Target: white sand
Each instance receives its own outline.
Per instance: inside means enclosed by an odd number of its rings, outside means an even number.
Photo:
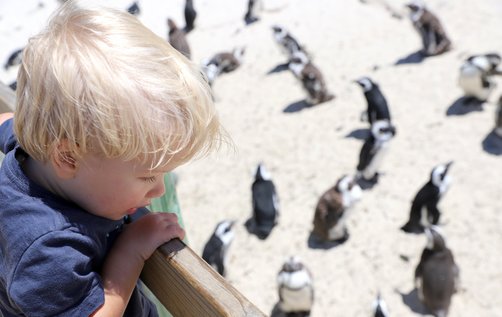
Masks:
[[[449,316],[500,316],[502,308],[502,223],[500,219],[502,186],[502,157],[483,150],[483,142],[494,127],[495,103],[502,91],[497,89],[482,110],[461,115],[446,116],[447,111],[462,94],[457,85],[458,70],[464,58],[471,54],[493,51],[502,53],[502,4],[499,0],[469,1],[428,1],[429,8],[439,16],[454,44],[452,52],[414,64],[392,65],[420,48],[420,41],[407,16],[400,20],[392,17],[377,0],[365,5],[355,0],[265,1],[260,22],[245,27],[243,21],[247,0],[194,0],[198,15],[195,29],[188,37],[194,60],[198,62],[214,53],[242,45],[246,46],[245,63],[238,69],[217,79],[214,88],[221,119],[236,145],[236,153],[225,151],[179,168],[178,194],[191,247],[199,254],[217,223],[224,219],[237,219],[236,237],[229,251],[228,280],[265,313],[269,315],[277,300],[276,275],[286,257],[294,254],[301,256],[314,275],[316,295],[311,317],[334,316],[368,316],[371,303],[379,290],[389,306],[391,316],[421,316],[403,301],[413,298],[413,273],[425,243],[425,236],[405,234],[398,228],[407,221],[411,201],[418,190],[428,179],[432,166],[451,160],[455,161],[451,171],[453,182],[449,191],[440,203],[441,223],[461,272],[462,289],[453,299]],[[348,219],[349,240],[343,245],[327,250],[309,248],[307,244],[317,199],[342,175],[354,173],[363,140],[347,136],[355,130],[367,128],[367,124],[358,120],[366,105],[362,90],[350,81],[362,76],[369,76],[378,82],[388,101],[397,132],[381,171],[383,175],[376,187],[365,192]],[[272,24],[279,24],[291,31],[313,56],[314,62],[323,72],[329,87],[337,96],[336,100],[311,108],[289,113],[305,95],[299,84],[289,71],[266,74],[286,59],[272,39]],[[267,240],[260,240],[246,231],[244,223],[251,215],[251,187],[255,165],[262,160],[271,171],[281,203],[281,219]],[[4,13],[5,2],[0,4],[0,59],[5,60],[11,49],[18,48],[20,34],[35,32],[39,14],[45,18],[55,0],[36,12],[36,1],[31,1],[34,8],[18,4],[14,15],[27,17],[17,30],[12,28],[21,20]],[[170,15],[183,27],[182,0],[173,0],[166,4],[162,1],[143,1],[141,20],[162,37],[166,36],[165,19]],[[16,76],[2,70],[0,80],[9,83]],[[392,0],[391,4],[404,13],[404,1]],[[120,7],[127,8],[128,1],[111,1]],[[400,256],[410,258],[407,263]]]

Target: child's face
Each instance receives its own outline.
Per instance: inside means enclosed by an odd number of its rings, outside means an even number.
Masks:
[[[73,190],[71,197],[74,201],[87,211],[93,214],[109,219],[118,220],[126,215],[134,213],[137,208],[150,205],[151,199],[163,195],[165,191],[164,180],[164,174],[175,168],[177,165],[174,160],[162,168],[149,171],[148,166],[135,161],[125,162],[119,159],[106,159],[87,153],[80,162],[71,186]]]

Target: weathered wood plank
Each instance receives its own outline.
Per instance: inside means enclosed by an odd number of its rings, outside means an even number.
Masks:
[[[145,264],[141,277],[144,282],[174,316],[193,317],[205,316],[210,317],[233,316],[238,317],[265,317],[265,315],[234,288],[192,250],[179,239],[175,239],[161,246]]]

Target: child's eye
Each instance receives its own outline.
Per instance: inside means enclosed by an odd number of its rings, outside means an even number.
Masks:
[[[154,176],[150,177],[144,177],[141,179],[147,182],[151,182],[151,183],[155,182],[156,178],[157,177]]]

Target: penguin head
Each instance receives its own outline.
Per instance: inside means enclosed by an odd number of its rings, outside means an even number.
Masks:
[[[451,180],[450,175],[449,177],[448,172],[450,167],[453,163],[453,161],[451,161],[445,164],[441,164],[434,167],[431,173],[431,180],[434,186],[441,187],[449,184]]]
[[[289,66],[294,65],[301,65],[303,66],[309,63],[309,59],[307,55],[303,51],[299,50],[298,50],[294,52],[293,53],[289,61]]]
[[[335,186],[335,190],[342,195],[343,201],[344,206],[348,207],[353,203],[360,200],[362,195],[362,191],[361,187],[357,184],[357,180],[355,177],[348,175],[343,175],[337,182]]]
[[[289,288],[294,289],[298,289],[308,285],[312,284],[312,277],[309,271],[302,262],[298,256],[291,256],[283,265],[277,276],[277,281],[280,286],[283,285]]]
[[[216,227],[214,234],[220,239],[225,246],[227,246],[233,241],[235,234],[233,230],[233,227],[235,223],[235,221],[231,220],[224,220],[219,223]]]
[[[373,123],[371,127],[371,132],[373,136],[376,140],[384,142],[389,140],[396,135],[396,128],[392,125],[390,121],[386,120],[378,120],[374,122]]]
[[[207,62],[203,65],[202,69],[207,79],[209,85],[212,86],[213,83],[216,78],[221,72],[221,70],[217,65],[210,63],[208,64]]]
[[[442,231],[438,226],[432,225],[425,228],[425,232],[427,239],[427,243],[426,248],[430,250],[437,251],[441,251],[445,249],[446,249],[446,241],[444,235]]]
[[[372,308],[374,317],[389,317],[387,306],[384,300],[381,298],[380,293],[377,296],[377,297],[373,303]]]
[[[283,27],[277,25],[273,25],[275,26],[272,26],[272,31],[273,29],[274,36],[279,37],[283,37],[285,36],[287,32],[286,31]]]
[[[413,13],[419,12],[424,10],[425,8],[425,2],[422,0],[413,0],[406,4],[406,5],[412,12]]]
[[[236,59],[239,63],[242,63],[244,54],[245,52],[245,47],[239,47],[234,49],[233,48],[232,54]]]
[[[363,77],[356,80],[355,79],[355,83],[359,84],[362,88],[364,92],[366,92],[372,90],[375,85],[376,87],[376,85],[370,78],[366,77]]]
[[[485,55],[487,58],[489,62],[492,67],[492,68],[496,68],[501,62],[502,60],[501,56],[497,53],[489,53]]]
[[[167,19],[167,24],[170,31],[176,30],[177,28],[177,26],[175,22],[170,18]]]
[[[271,175],[263,164],[264,163],[259,163],[256,170],[255,177],[255,181],[267,181],[271,180]]]

